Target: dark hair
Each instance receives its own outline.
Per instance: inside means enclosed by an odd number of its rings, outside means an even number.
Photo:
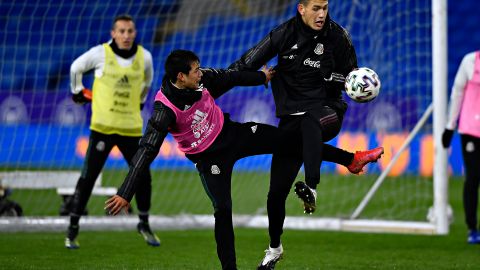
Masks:
[[[194,52],[186,50],[173,50],[168,56],[165,63],[165,70],[166,74],[165,75],[171,82],[175,83],[177,80],[177,76],[179,72],[186,74],[188,74],[191,68],[191,64],[195,62],[200,62],[198,56]]]
[[[301,4],[305,6],[307,6],[310,1],[311,0],[299,0],[299,4]]]
[[[112,30],[115,29],[115,25],[117,21],[129,21],[134,22],[133,17],[131,15],[125,14],[121,14],[123,15],[119,15],[115,17],[112,25]]]

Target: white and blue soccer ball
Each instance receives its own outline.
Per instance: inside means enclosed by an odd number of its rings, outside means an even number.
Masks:
[[[365,67],[361,67],[355,69],[348,74],[345,80],[345,87],[346,93],[350,98],[356,102],[363,103],[368,102],[376,98],[380,92],[381,84],[379,77],[375,71],[369,68]]]

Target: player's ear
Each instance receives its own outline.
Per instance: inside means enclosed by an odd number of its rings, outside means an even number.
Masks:
[[[305,8],[303,4],[298,4],[297,7],[298,12],[303,16],[305,13]]]
[[[185,77],[185,74],[183,72],[179,72],[177,75],[177,82],[183,82]]]

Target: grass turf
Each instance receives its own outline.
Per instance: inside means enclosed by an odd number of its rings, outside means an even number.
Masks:
[[[393,178],[387,179],[362,214],[362,218],[384,218],[404,220],[424,220],[427,208],[432,205],[432,179],[407,176],[400,178]],[[212,205],[205,192],[197,173],[193,171],[165,171],[153,171],[152,194],[152,205],[150,211],[151,215],[173,215],[181,213],[192,214],[212,214]],[[348,176],[333,174],[326,174],[318,187],[318,205],[321,206],[315,215],[343,217],[348,217],[353,211],[376,179],[376,175]],[[232,189],[233,211],[237,214],[266,214],[266,202],[269,174],[258,172],[234,172],[232,179]],[[39,190],[35,189],[20,189],[13,192],[11,199],[19,203],[23,208],[24,216],[57,216],[62,200],[54,189]],[[119,187],[127,171],[117,170],[105,170],[102,185]],[[91,196],[87,208],[90,215],[104,215],[104,196]],[[292,191],[287,199],[286,210],[289,215],[304,215],[300,203]],[[135,200],[132,200],[132,208],[136,211]]]
[[[82,232],[79,238],[81,245],[80,250],[68,250],[63,247],[63,233],[22,233],[0,234],[0,259],[3,269],[176,269],[221,269],[216,254],[212,230],[189,230],[187,231],[158,231],[163,244],[157,248],[147,246],[136,232]],[[285,258],[277,264],[276,269],[439,269],[478,269],[478,260],[480,245],[476,246],[466,245],[465,234],[455,228],[449,236],[432,236],[358,233],[286,230],[283,239]],[[265,229],[236,229],[237,264],[239,269],[253,269],[263,256],[263,252],[269,240]]]
[[[455,217],[448,236],[435,236],[361,233],[285,230],[282,240],[285,250],[285,258],[277,264],[276,269],[431,269],[478,269],[480,245],[466,245],[466,232],[461,202],[462,181],[450,181],[450,203],[454,209]],[[0,269],[220,269],[215,249],[215,243],[212,230],[158,231],[163,244],[157,248],[148,247],[134,230],[122,232],[101,232],[81,231],[79,238],[82,247],[78,250],[68,250],[63,247],[64,233],[0,233]],[[268,246],[268,234],[266,229],[236,229],[237,264],[239,269],[254,269],[263,256],[263,250]],[[294,209],[289,211],[299,211],[297,202]],[[266,194],[266,190],[261,190],[260,193]]]

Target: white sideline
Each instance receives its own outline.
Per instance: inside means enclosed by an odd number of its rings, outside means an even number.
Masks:
[[[16,189],[45,189],[56,188],[57,194],[62,195],[73,195],[76,184],[80,176],[80,171],[10,171],[8,172],[0,172],[0,184],[4,186]],[[118,188],[112,187],[101,187],[102,179],[102,174],[100,173],[95,182],[92,192],[93,195],[100,195],[111,196],[116,194]]]
[[[433,224],[426,222],[407,222],[380,220],[350,220],[330,218],[298,217],[288,216],[285,221],[284,228],[287,229],[310,230],[322,230],[377,233],[388,233],[419,234],[432,235],[436,234],[436,229]],[[0,220],[0,232],[54,231],[65,231],[69,222],[69,217],[3,217]],[[171,230],[213,228],[214,226],[214,218],[210,215],[177,215],[175,216],[150,216],[149,223],[153,229]],[[124,216],[90,217],[91,216],[82,217],[80,224],[82,230],[90,230],[94,231],[111,230],[117,231],[130,230],[135,230],[139,218],[135,215]],[[266,215],[234,215],[233,221],[236,228],[268,228],[268,219]]]
[[[0,172],[0,180],[2,185],[13,188],[36,189],[42,189],[66,187],[75,187],[76,184],[80,176],[80,171],[9,171],[7,172]],[[95,183],[95,186],[100,186],[101,184],[102,175],[100,174]]]
[[[117,193],[117,188],[113,187],[94,187],[93,191],[92,189],[92,194],[95,195],[113,196],[114,195]],[[57,188],[56,190],[58,195],[73,195],[75,190],[75,188],[73,187],[69,187],[65,188]]]

